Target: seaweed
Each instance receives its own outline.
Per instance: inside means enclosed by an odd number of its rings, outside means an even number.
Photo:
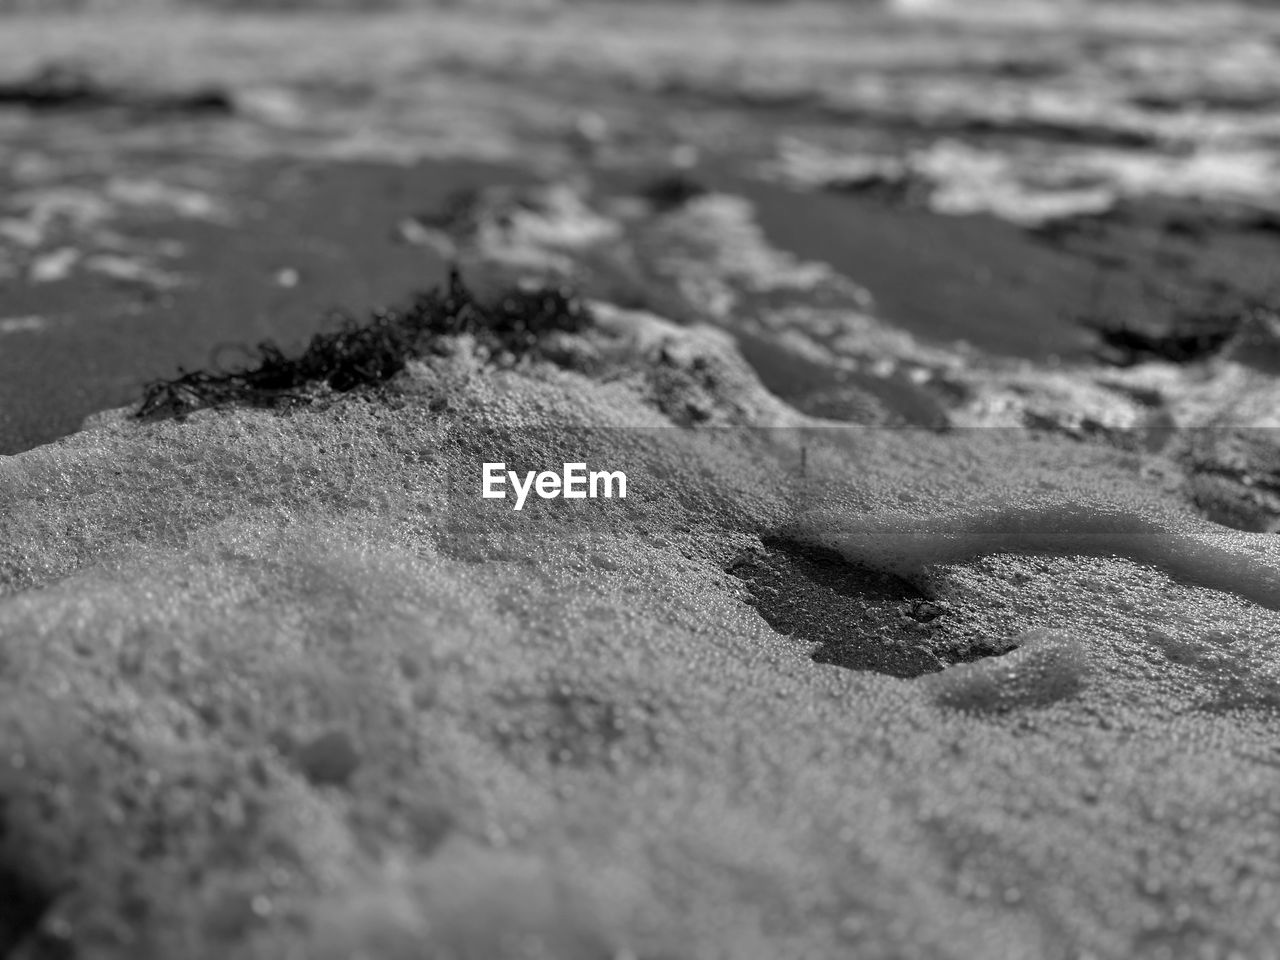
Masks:
[[[326,386],[340,393],[384,383],[403,369],[407,361],[432,351],[443,337],[471,334],[492,353],[517,358],[536,352],[546,334],[557,331],[580,332],[592,322],[588,309],[572,290],[562,287],[514,288],[489,301],[479,300],[454,269],[445,287],[419,294],[403,311],[379,311],[362,324],[347,318],[339,331],[315,334],[301,355],[289,358],[274,342],[266,341],[257,346],[258,364],[232,372],[180,371],[177,377],[148,383],[136,415],[140,420],[180,416],[204,408],[235,403],[269,407],[307,402],[317,387]]]

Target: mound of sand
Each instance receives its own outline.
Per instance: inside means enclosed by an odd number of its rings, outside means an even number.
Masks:
[[[467,333],[445,339],[378,393],[334,394],[284,413],[235,406],[147,424],[117,415],[63,441],[0,462],[4,744],[3,934],[7,947],[32,958],[64,941],[93,956],[523,957],[1156,956],[1173,943],[1259,955],[1275,940],[1274,710],[1280,703],[1275,661],[1280,550],[1259,535],[1226,531],[1195,517],[1177,493],[1154,493],[1136,456],[1049,435],[840,426],[801,415],[766,393],[723,335],[601,305],[590,329],[566,335],[559,358],[500,364]],[[916,679],[815,664],[805,633],[777,634],[764,619],[770,600],[727,571],[771,537],[835,546],[853,571],[882,569],[947,606],[940,617],[866,640],[943,651],[968,634],[1012,642],[1019,649]],[[481,462],[552,463],[583,458],[629,471],[627,501],[536,501],[520,514],[478,496]],[[705,409],[695,425],[679,416],[692,401]]]

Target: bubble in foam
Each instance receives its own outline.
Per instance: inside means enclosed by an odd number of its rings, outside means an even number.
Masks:
[[[1076,694],[1085,685],[1087,662],[1081,643],[1062,630],[1037,629],[1022,633],[1015,639],[1016,649],[1008,654],[954,666],[926,679],[936,703],[949,708],[988,713],[1013,709],[1045,706]]]

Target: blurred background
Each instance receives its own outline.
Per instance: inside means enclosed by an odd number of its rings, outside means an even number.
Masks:
[[[738,234],[757,231],[784,255],[826,265],[864,293],[858,303],[893,325],[952,351],[968,346],[1000,358],[1055,363],[1197,362],[1252,329],[1277,301],[1274,265],[1280,249],[1280,13],[1267,5],[985,0],[681,3],[460,0],[0,0],[0,256],[0,454],[65,435],[95,412],[134,403],[148,382],[187,369],[236,365],[263,339],[294,350],[345,315],[360,317],[440,281],[455,260],[479,279],[495,260],[474,226],[481,212],[547,207],[510,191],[554,187],[558,243],[592,235],[593,222],[632,223],[614,209],[627,198],[712,193],[733,199]],[[688,295],[695,278],[671,279],[649,253],[571,257],[573,278],[594,294],[690,321],[709,317]],[[794,383],[770,384],[799,404]]]

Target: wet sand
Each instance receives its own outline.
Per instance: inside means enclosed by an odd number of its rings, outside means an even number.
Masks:
[[[53,32],[38,19],[13,21],[1,112],[17,192],[103,184],[116,175],[209,183],[208,195],[232,213],[227,221],[162,211],[117,211],[89,232],[47,235],[10,266],[0,302],[0,449],[13,452],[73,431],[86,414],[134,401],[146,380],[222,360],[267,337],[298,348],[335,307],[360,315],[441,279],[443,266],[433,250],[397,241],[396,225],[476,183],[593,180],[608,194],[622,181],[641,182],[692,156],[708,185],[747,199],[772,243],[804,259],[826,263],[873,295],[879,315],[932,343],[967,342],[983,353],[1042,362],[1198,358],[1220,347],[1251,311],[1275,302],[1276,212],[1253,194],[1277,79],[1263,67],[1238,77],[1221,64],[1255,54],[1248,36],[1266,37],[1272,25],[1260,14],[1202,15],[1203,46],[1170,59],[1182,95],[1151,93],[1165,56],[1178,51],[1171,18],[1118,10],[1073,33],[1047,8],[1010,18],[999,12],[900,20],[871,11],[836,13],[818,4],[779,20],[775,10],[690,13],[684,29],[655,12],[584,10],[571,31],[547,11],[478,20],[462,9],[427,32],[421,22],[178,18],[164,27],[103,22],[121,38],[113,56],[94,46],[92,21],[69,20]],[[120,272],[71,269],[63,279],[35,284],[26,273],[36,256],[101,254],[91,233],[119,228],[140,248],[181,244],[162,265],[184,279],[170,289]],[[676,36],[683,45],[711,25],[733,40],[697,59],[659,53]],[[1046,202],[1067,213],[1035,228],[1017,221]],[[539,56],[503,65],[501,51],[524,36]],[[614,57],[574,59],[574,50],[609,40]],[[125,54],[158,66],[149,80],[121,67]],[[341,37],[342,69],[326,67],[319,53]],[[1078,112],[1053,106],[1063,90],[1074,91]],[[228,57],[211,53],[204,34],[222,35]],[[469,69],[447,70],[449,43]],[[389,58],[376,53],[397,35],[406,39]],[[226,69],[232,61],[254,66],[239,79]],[[1214,124],[1192,125],[1197,110],[1210,111]],[[796,60],[799,39],[812,45],[808,60]],[[1146,196],[1162,184],[1177,196]]]
[[[438,251],[406,241],[400,225],[414,215],[431,217],[471,188],[531,184],[537,176],[509,166],[426,160],[413,164],[258,162],[242,170],[235,205],[245,213],[233,226],[177,220],[130,225],[138,234],[183,245],[171,268],[191,280],[170,291],[83,274],[55,283],[9,283],[3,296],[5,317],[40,319],[4,332],[0,449],[11,454],[76,430],[87,414],[136,402],[145,383],[187,369],[241,365],[259,342],[270,340],[295,353],[313,333],[334,329],[336,312],[355,317],[404,303],[412,293],[442,283],[447,268]],[[1032,231],[988,215],[946,216],[884,199],[795,190],[709,168],[691,175],[705,187],[748,198],[771,242],[803,259],[825,263],[870,291],[881,316],[932,343],[965,342],[991,355],[1075,363],[1108,351],[1096,327],[1138,330],[1152,338],[1228,328],[1249,303],[1266,302],[1272,276],[1266,266],[1280,253],[1280,236],[1258,224],[1173,212],[1156,202],[1048,232]],[[658,169],[600,178],[605,192],[625,193],[666,174]],[[810,377],[796,370],[762,375],[783,396]],[[743,348],[750,358],[758,353],[744,335]],[[925,407],[911,418],[931,418]]]

